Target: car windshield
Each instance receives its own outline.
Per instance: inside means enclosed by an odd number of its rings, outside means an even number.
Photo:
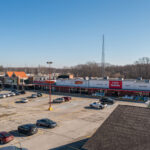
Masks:
[[[4,133],[4,136],[7,137],[12,136],[8,133]]]
[[[27,130],[31,128],[28,126],[23,126],[23,128]]]
[[[35,125],[29,124],[22,126],[26,129],[30,129],[31,127],[35,127],[33,126]]]
[[[109,101],[112,101],[114,99],[108,98]]]
[[[45,122],[53,123],[53,121],[49,119],[45,119]]]

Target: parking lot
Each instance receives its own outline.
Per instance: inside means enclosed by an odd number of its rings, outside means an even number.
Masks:
[[[118,104],[125,105],[133,105],[137,106],[146,107],[146,104],[126,102],[117,101],[114,105],[110,105],[101,110],[93,109],[88,108],[89,104],[96,101],[96,99],[88,98],[72,97],[71,101],[58,104],[52,104],[53,111],[48,111],[48,104],[49,98],[47,94],[45,94],[41,97],[30,99],[28,103],[14,103],[19,99],[27,97],[35,92],[27,92],[26,94],[0,99],[0,131],[6,131],[11,132],[15,137],[15,139],[9,143],[4,145],[0,145],[0,147],[4,147],[10,145],[21,146],[30,150],[47,150],[51,149],[74,142],[78,140],[89,138],[96,130],[105,120],[116,107]],[[57,122],[58,126],[56,128],[50,129],[40,127],[38,130],[38,133],[32,136],[26,136],[18,134],[17,129],[18,126],[23,124],[30,123],[36,123],[36,119],[37,120],[43,118],[49,118]],[[54,99],[61,96],[56,95],[52,95],[52,99]]]

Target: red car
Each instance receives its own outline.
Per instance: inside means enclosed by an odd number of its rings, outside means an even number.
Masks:
[[[61,97],[64,98],[65,101],[70,101],[71,99],[71,97]]]
[[[0,132],[0,144],[4,144],[9,142],[13,140],[14,138],[14,136],[9,133],[5,132]]]

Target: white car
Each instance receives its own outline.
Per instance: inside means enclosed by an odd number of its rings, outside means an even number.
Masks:
[[[15,93],[12,92],[8,94],[11,96],[15,96]]]
[[[6,95],[4,94],[0,94],[0,98],[6,98]]]
[[[64,98],[57,98],[52,101],[55,103],[61,103],[65,101]]]
[[[145,103],[149,109],[150,107],[150,100],[149,100],[146,102]]]
[[[10,97],[11,96],[10,93],[6,93],[6,95],[5,93],[6,97]]]
[[[10,93],[11,96],[15,96],[16,94],[13,92]]]
[[[102,109],[104,108],[104,104],[103,106],[100,102],[93,102],[95,103],[91,103],[89,106],[93,108]]]
[[[24,98],[23,98],[19,101],[22,103],[27,103],[28,101],[28,99]]]

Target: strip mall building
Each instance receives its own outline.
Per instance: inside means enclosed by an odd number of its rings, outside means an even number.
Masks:
[[[150,96],[150,84],[149,80],[126,80],[112,79],[106,80],[102,79],[92,80],[74,79],[59,79],[54,83],[55,82],[51,82],[52,87],[53,91],[59,92],[72,93],[76,93],[92,95],[94,93],[98,92],[103,93],[104,91],[105,95],[112,96],[136,95],[145,96]],[[48,88],[49,84],[48,82],[35,82],[35,85],[40,86],[44,86]]]

